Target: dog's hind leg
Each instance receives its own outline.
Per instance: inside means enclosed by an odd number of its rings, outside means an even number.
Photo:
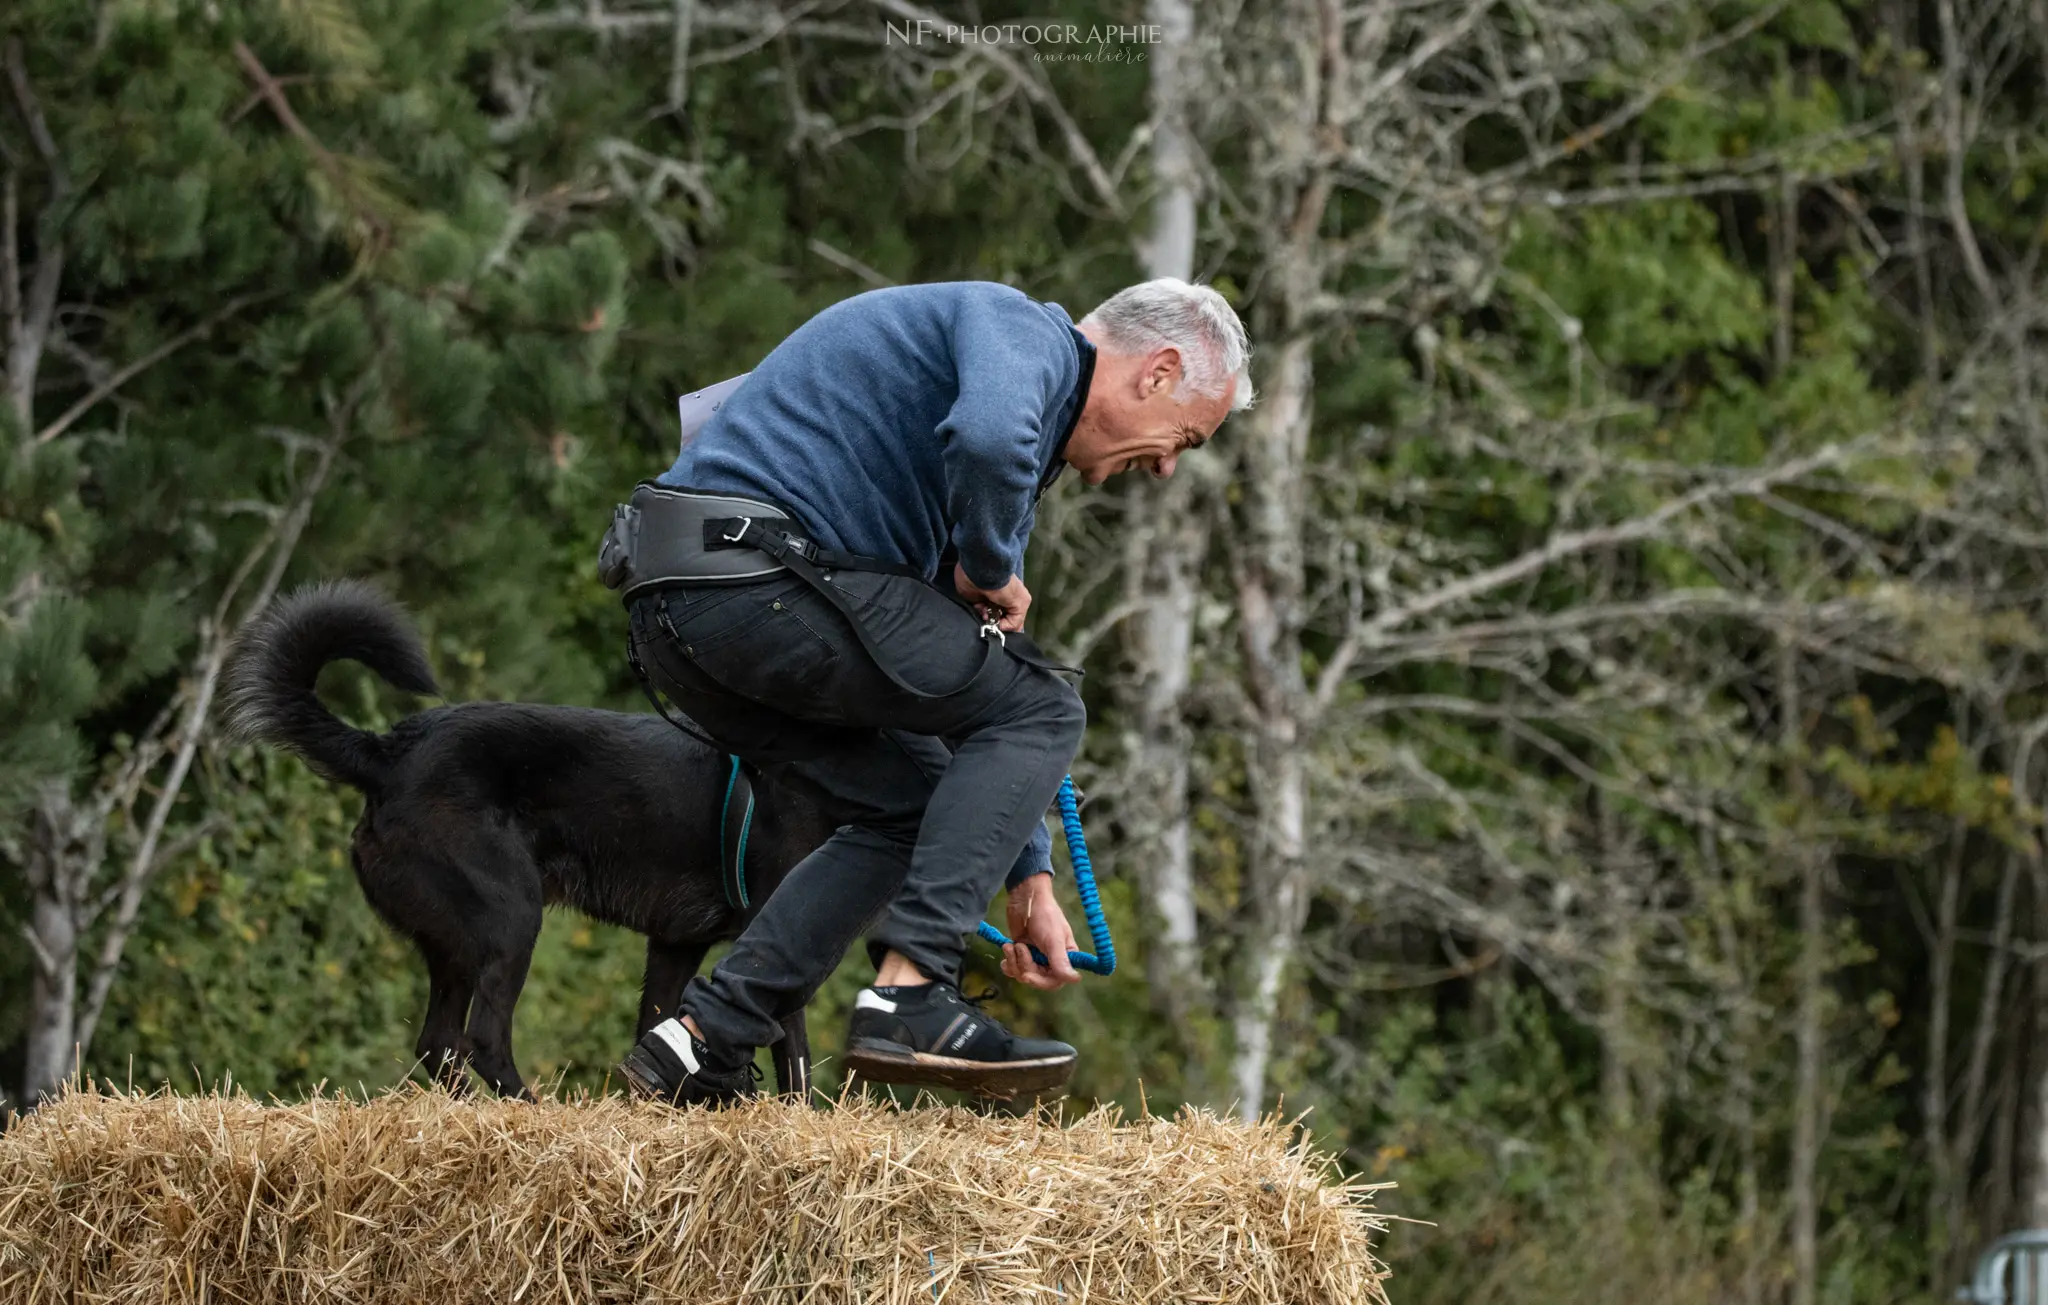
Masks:
[[[684,986],[698,971],[712,943],[706,941],[664,942],[649,936],[642,999],[634,1033],[636,1041],[661,1021],[676,1014]]]
[[[780,1095],[801,1104],[808,1102],[810,1093],[810,1062],[806,1016],[803,1007],[781,1020],[783,1035],[770,1049]]]
[[[512,1044],[514,1008],[525,983],[534,948],[542,928],[543,899],[539,872],[527,852],[509,837],[482,838],[464,848],[463,862],[493,867],[489,880],[479,873],[472,882],[489,885],[482,909],[471,916],[471,935],[479,950],[477,985],[467,1030],[473,1069],[500,1096],[534,1100],[517,1071]]]
[[[469,1091],[464,1030],[475,987],[475,977],[442,951],[423,945],[421,949],[428,968],[430,984],[429,1004],[414,1051],[428,1072],[452,1095],[465,1095]]]
[[[468,1030],[473,1069],[499,1095],[530,1101],[535,1099],[518,1074],[512,1050],[512,1019],[514,1006],[524,983],[531,960],[534,938],[529,936],[522,947],[487,959],[480,976]],[[539,933],[540,913],[537,905],[533,912],[533,935]]]

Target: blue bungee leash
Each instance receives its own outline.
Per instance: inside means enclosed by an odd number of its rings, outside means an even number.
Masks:
[[[1078,812],[1078,802],[1072,780],[1070,775],[1064,779],[1058,795],[1058,803],[1079,895],[1096,951],[1092,954],[1076,951],[1069,951],[1069,962],[1077,969],[1104,976],[1112,974],[1116,965],[1114,946],[1100,900]],[[979,927],[979,937],[998,946],[1007,946],[1012,940],[985,920]],[[1033,946],[1030,953],[1041,966],[1047,964],[1047,957]]]

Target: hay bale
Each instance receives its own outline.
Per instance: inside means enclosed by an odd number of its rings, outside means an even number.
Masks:
[[[457,1099],[409,1086],[363,1103],[332,1097],[269,1107],[243,1097],[67,1093],[0,1138],[0,1299],[11,1303],[130,1302],[594,1303],[652,1301],[914,1305],[930,1302],[1209,1302],[1249,1305],[1385,1302],[1367,1237],[1382,1226],[1366,1205],[1372,1188],[1343,1182],[1278,1120],[1250,1127],[1197,1112],[1127,1123],[1102,1110],[1068,1126],[1046,1118],[993,1118],[958,1109],[898,1110],[853,1099],[819,1112],[769,1101],[726,1112],[680,1111],[615,1098],[532,1104]]]

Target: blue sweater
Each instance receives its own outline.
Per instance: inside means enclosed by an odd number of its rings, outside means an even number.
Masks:
[[[659,480],[665,484],[769,498],[787,505],[811,536],[828,547],[910,565],[932,580],[951,552],[969,581],[992,590],[1021,574],[1038,496],[1064,465],[1058,457],[1084,403],[1095,351],[1064,310],[994,282],[955,282],[887,288],[856,295],[819,313],[776,347],[722,405]]]
[[[1038,497],[1065,465],[1059,458],[1086,398],[1096,350],[1062,309],[995,282],[954,282],[879,289],[854,296],[818,313],[776,347],[714,413],[659,481],[667,485],[766,498],[786,505],[814,540],[830,548],[914,566],[930,580],[951,560],[977,585],[991,590],[1021,574]],[[1049,834],[1042,821],[1008,877],[1010,887],[1051,867]]]

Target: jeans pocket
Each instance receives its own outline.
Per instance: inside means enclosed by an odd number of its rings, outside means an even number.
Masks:
[[[720,610],[715,620],[693,620],[687,617],[676,623],[677,640],[686,656],[699,661],[746,637],[774,616],[774,610],[766,600],[756,604],[735,605],[729,604]]]
[[[775,595],[763,594],[745,615],[726,607],[729,617],[701,639],[686,634],[681,651],[704,673],[728,689],[752,700],[805,717],[832,704],[841,652],[821,627],[831,613],[822,599],[806,591],[779,588]]]

